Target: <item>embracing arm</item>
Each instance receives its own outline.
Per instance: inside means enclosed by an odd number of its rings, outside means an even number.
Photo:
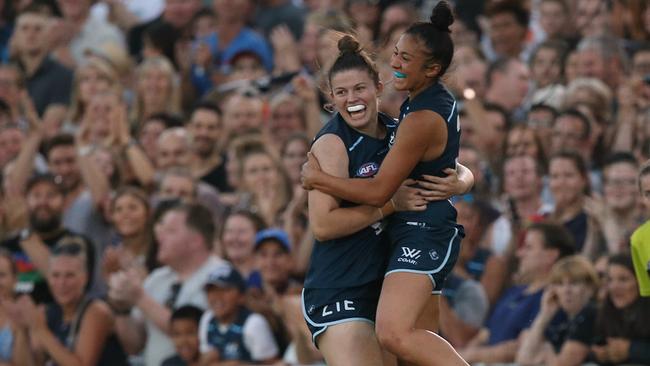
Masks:
[[[447,128],[446,123],[439,114],[429,111],[417,111],[410,114],[402,121],[394,145],[386,157],[377,174],[373,179],[346,179],[317,172],[307,182],[312,188],[349,201],[381,207],[389,200],[416,165],[426,155],[426,159],[434,159],[442,153],[446,145]]]
[[[329,240],[354,233],[380,220],[385,216],[393,212],[394,207],[389,203],[380,209],[370,206],[359,206],[344,208],[339,208],[339,200],[325,193],[312,189],[308,194],[309,219],[314,236],[319,241]],[[348,177],[348,159],[345,147],[340,138],[332,134],[326,134],[318,139],[312,147],[312,154],[319,160],[322,171],[333,177]]]

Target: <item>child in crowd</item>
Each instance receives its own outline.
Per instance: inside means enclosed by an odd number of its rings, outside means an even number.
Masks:
[[[190,305],[186,305],[178,308],[172,313],[170,321],[170,327],[171,337],[177,354],[163,361],[162,366],[198,366],[200,357],[199,348],[199,339],[198,334],[199,324],[203,311],[195,306]]]
[[[209,306],[209,310],[202,316],[199,327],[199,332],[201,359],[202,364],[210,365],[215,362],[232,361],[264,363],[272,362],[278,358],[279,350],[268,323],[261,315],[250,311],[244,306],[245,298],[245,281],[236,269],[229,267],[224,267],[210,274],[205,285],[206,294]]]

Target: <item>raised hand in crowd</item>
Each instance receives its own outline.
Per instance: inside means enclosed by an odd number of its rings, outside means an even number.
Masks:
[[[299,48],[296,41],[288,27],[284,24],[274,27],[269,36],[274,52],[275,74],[281,74],[300,71],[302,66],[299,54],[298,53]]]

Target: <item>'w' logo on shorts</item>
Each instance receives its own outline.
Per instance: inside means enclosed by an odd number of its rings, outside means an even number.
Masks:
[[[422,251],[418,249],[414,249],[406,247],[401,247],[401,248],[403,252],[402,256],[407,258],[414,259],[418,259],[420,256],[421,252]]]

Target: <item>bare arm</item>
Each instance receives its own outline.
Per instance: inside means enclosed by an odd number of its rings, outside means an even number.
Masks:
[[[508,271],[507,261],[501,256],[492,255],[486,262],[485,269],[481,278],[481,284],[483,287],[488,298],[489,304],[495,304],[500,295],[507,277]]]
[[[308,194],[309,219],[315,238],[320,241],[329,240],[354,233],[380,220],[385,216],[393,212],[393,208],[390,203],[381,209],[370,206],[359,206],[344,208],[339,208],[339,200],[325,193],[313,189]],[[345,147],[340,138],[332,134],[328,134],[319,138],[312,147],[312,153],[320,162],[322,171],[335,177],[348,177],[348,159]]]
[[[547,365],[556,366],[580,366],[585,360],[589,353],[589,348],[586,344],[572,340],[567,340],[563,344],[559,354],[551,353],[544,363]]]
[[[140,321],[135,319],[127,315],[122,316],[117,316],[115,320],[115,331],[121,344],[127,353],[132,355],[140,352],[144,348],[147,336],[144,324]]]
[[[306,186],[349,201],[380,207],[386,204],[419,161],[424,158],[435,159],[443,152],[446,145],[447,128],[446,123],[439,114],[429,111],[418,111],[410,114],[403,120],[398,131],[395,144],[387,155],[376,176],[372,179],[345,179],[331,176],[310,168],[309,162],[303,172],[303,181]]]

